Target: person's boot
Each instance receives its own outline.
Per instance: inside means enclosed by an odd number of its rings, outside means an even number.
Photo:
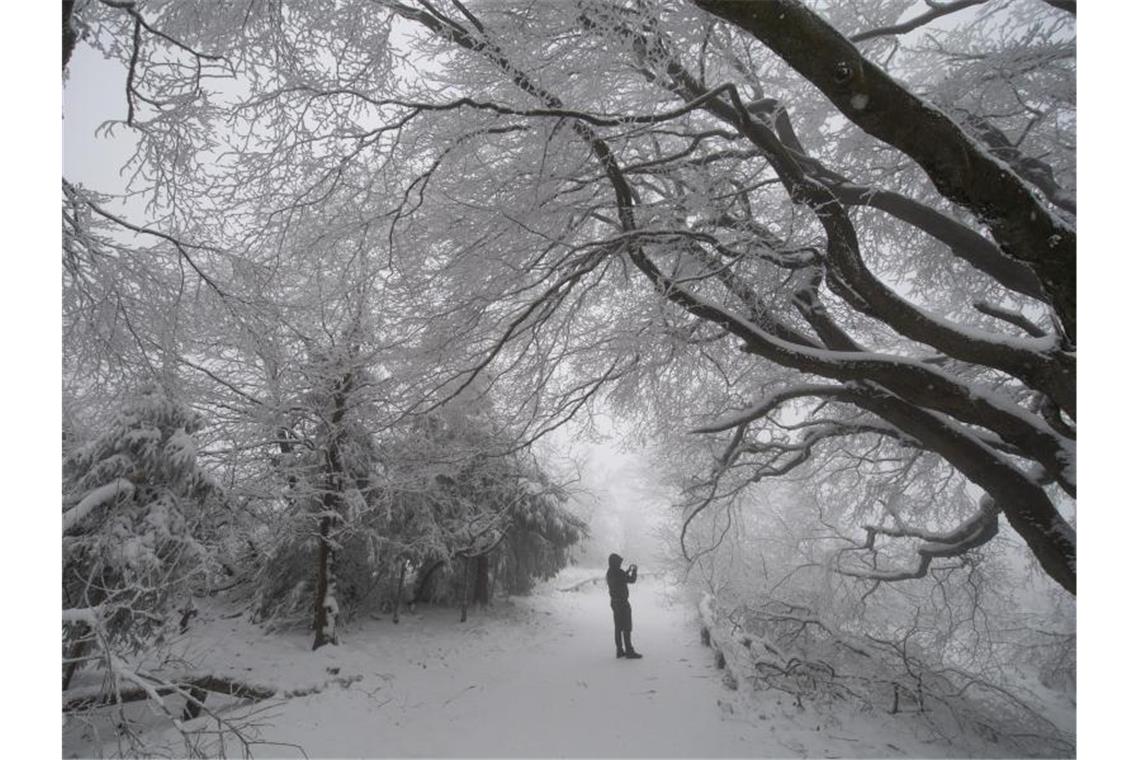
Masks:
[[[637,659],[642,658],[642,655],[634,650],[631,641],[630,631],[623,632],[625,648],[625,658],[630,659]]]
[[[616,656],[618,658],[624,658],[626,655],[623,649],[622,637],[620,632],[615,630]]]

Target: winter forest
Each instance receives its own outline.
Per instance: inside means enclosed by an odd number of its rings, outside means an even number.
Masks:
[[[62,355],[62,747],[63,757],[1073,757],[1076,752],[1076,0],[63,0]]]

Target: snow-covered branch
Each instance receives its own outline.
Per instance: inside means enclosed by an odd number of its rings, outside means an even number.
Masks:
[[[983,496],[979,509],[975,514],[950,531],[940,532],[927,531],[920,528],[902,525],[895,527],[872,525],[865,526],[866,540],[860,548],[875,553],[877,536],[920,539],[922,543],[916,549],[919,559],[914,568],[893,570],[870,569],[866,570],[847,568],[837,565],[837,572],[844,575],[869,580],[893,582],[920,578],[926,575],[933,559],[960,556],[987,543],[997,535],[999,511],[991,497]],[[840,554],[836,553],[837,563]],[[850,549],[839,550],[844,553]]]
[[[781,390],[762,399],[746,410],[724,417],[706,425],[693,429],[691,433],[698,434],[719,432],[743,425],[765,416],[785,402],[791,400],[808,397],[841,397],[849,390],[843,386],[804,384]]]
[[[97,508],[110,501],[122,498],[127,500],[134,494],[134,485],[128,480],[124,478],[118,478],[91,491],[74,506],[63,513],[63,533],[67,533]]]

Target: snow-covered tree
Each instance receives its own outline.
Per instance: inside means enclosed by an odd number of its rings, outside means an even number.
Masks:
[[[271,501],[265,515],[274,536],[265,559],[257,568],[258,614],[266,618],[307,608],[313,612],[314,648],[337,642],[337,624],[345,594],[354,603],[363,593],[363,578],[338,572],[343,565],[362,562],[370,570],[376,563],[356,555],[375,557],[383,537],[383,526],[375,522],[381,495],[380,453],[372,428],[379,420],[370,386],[376,385],[351,337],[329,348],[312,348],[301,373],[305,380],[304,388],[294,389],[302,402],[293,408],[291,419],[274,431],[278,451],[271,461],[279,477],[280,498]]]
[[[393,540],[401,540],[416,572],[414,591],[415,599],[458,600],[465,606],[468,600],[487,605],[500,576],[507,593],[526,593],[536,579],[550,577],[569,562],[568,548],[585,535],[585,524],[564,506],[565,495],[535,460],[528,447],[522,447],[502,429],[500,417],[485,400],[480,404],[465,394],[413,424],[401,440],[391,442],[394,505],[417,511],[402,534],[393,534]]]
[[[203,421],[159,387],[150,385],[134,394],[93,440],[77,443],[65,453],[63,489],[63,618],[65,634],[65,689],[78,667],[105,655],[90,654],[93,641],[104,651],[127,652],[151,644],[172,622],[173,605],[188,603],[191,592],[202,588],[216,570],[206,541],[215,537],[216,511],[222,506],[221,493],[198,463],[195,436]]]
[[[570,550],[588,535],[588,525],[567,507],[568,497],[563,489],[558,488],[539,472],[534,472],[524,479],[521,485],[526,494],[514,512],[501,549],[495,557],[495,577],[502,577],[502,587],[509,593],[520,594],[529,592],[536,581],[551,578],[570,563]]]
[[[930,452],[976,486],[971,503],[949,502],[955,525],[930,515],[889,529],[916,540],[936,532],[971,539],[941,542],[942,556],[960,555],[1008,525],[1057,584],[1075,593],[1075,207],[1072,202],[1074,29],[1072,7],[1029,0],[936,8],[910,21],[907,3],[691,2],[453,3],[449,6],[391,1],[341,4],[333,13],[310,3],[200,15],[197,3],[86,3],[72,19],[132,73],[124,110],[138,140],[136,185],[162,201],[162,234],[179,241],[205,283],[240,265],[278,273],[281,261],[314,250],[370,259],[371,284],[406,367],[418,370],[421,410],[483,375],[491,379],[515,422],[537,433],[557,425],[604,388],[633,415],[656,415],[659,429],[696,428],[720,449],[692,508],[722,508],[742,480],[790,472],[836,447],[893,441]],[[908,577],[924,564],[913,564],[857,570],[873,581]],[[231,75],[239,87],[214,87],[209,77]]]

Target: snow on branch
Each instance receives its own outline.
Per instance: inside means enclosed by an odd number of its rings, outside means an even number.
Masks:
[[[988,542],[997,535],[999,510],[992,498],[987,495],[983,497],[978,511],[954,529],[944,532],[934,532],[902,525],[897,528],[882,526],[864,526],[867,534],[866,542],[859,548],[874,551],[877,536],[882,535],[891,537],[914,538],[924,540],[917,550],[920,559],[913,569],[888,570],[852,570],[837,567],[837,572],[842,575],[870,580],[891,582],[921,578],[927,574],[931,561],[936,558],[959,556]]]
[[[110,500],[121,497],[128,498],[134,493],[134,485],[129,481],[123,478],[118,478],[91,491],[75,506],[63,513],[63,532],[66,533],[98,507]]]
[[[769,395],[747,409],[727,417],[722,418],[702,427],[689,431],[695,434],[719,432],[748,423],[765,416],[786,401],[798,398],[842,395],[847,389],[842,386],[813,384],[806,384],[791,387]]]
[[[809,8],[791,0],[772,0],[762,3],[741,3],[728,0],[693,0],[697,6],[747,31],[812,83],[855,125],[913,158],[927,173],[942,195],[979,215],[1005,253],[1035,270],[1071,339],[1076,340],[1076,228],[1052,213],[1031,187],[936,106],[913,94],[859,52],[855,45]]]
[[[1009,323],[1018,327],[1034,338],[1045,338],[1048,333],[1040,328],[1019,312],[992,304],[982,300],[976,300],[973,305],[976,310],[984,314]]]
[[[85,623],[95,629],[98,625],[101,614],[101,607],[87,607],[85,608],[78,608],[64,609],[62,612],[62,623],[66,624],[71,623]]]

